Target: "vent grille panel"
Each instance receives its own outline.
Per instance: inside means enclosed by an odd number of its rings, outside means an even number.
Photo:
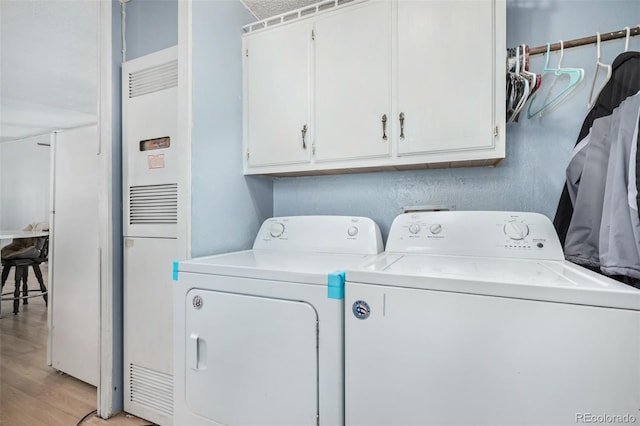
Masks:
[[[169,416],[173,416],[173,376],[160,372],[133,364],[130,364],[130,401],[147,407],[158,412]]]
[[[146,224],[177,224],[177,214],[178,196],[177,183],[171,184],[132,186],[129,190],[129,225]]]
[[[132,98],[143,95],[156,92],[178,86],[178,61],[174,60],[169,62],[135,72],[129,73],[129,98]]]

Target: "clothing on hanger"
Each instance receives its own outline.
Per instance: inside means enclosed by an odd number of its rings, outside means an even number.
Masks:
[[[640,110],[640,52],[626,52],[619,55],[612,64],[612,75],[597,97],[583,124],[566,172],[567,178],[555,216],[554,223],[564,248],[566,258],[573,262],[602,272],[610,276],[640,280],[640,225],[638,188],[640,184],[640,160],[638,145]]]

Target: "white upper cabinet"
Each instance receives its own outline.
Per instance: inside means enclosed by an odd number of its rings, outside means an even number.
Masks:
[[[403,113],[404,125],[398,137],[398,155],[408,154],[448,152],[447,158],[473,159],[474,154],[467,157],[459,154],[463,151],[492,149],[495,143],[494,136],[495,119],[493,106],[495,65],[494,20],[494,1],[465,0],[451,1],[446,0],[414,1],[404,0],[398,2],[397,36],[398,72],[397,76],[398,116]]]
[[[249,167],[283,165],[288,165],[308,162],[310,157],[310,97],[311,21],[302,21],[263,32],[244,38],[244,88],[245,92],[244,115],[245,164]]]
[[[417,168],[496,165],[505,155],[505,110],[506,0],[356,0],[342,4],[322,3],[309,13],[296,12],[245,27],[244,98],[244,174],[302,175]]]
[[[315,158],[317,162],[387,156],[391,154],[391,140],[389,136],[389,118],[391,111],[391,24],[390,2],[373,1],[344,9],[341,13],[326,15],[318,18],[315,24],[315,76],[314,80],[315,116]],[[383,115],[387,121],[383,124]]]

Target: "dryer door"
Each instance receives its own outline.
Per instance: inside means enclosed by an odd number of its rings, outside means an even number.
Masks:
[[[303,302],[193,289],[187,295],[185,340],[186,348],[185,384],[187,405],[192,412],[215,422],[226,425],[316,425],[318,413],[318,387],[317,314],[312,306]]]

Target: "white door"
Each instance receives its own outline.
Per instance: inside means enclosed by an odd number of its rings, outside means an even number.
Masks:
[[[439,0],[406,0],[398,2],[398,75],[397,79],[398,95],[398,115],[393,118],[399,125],[400,113],[404,114],[404,128],[397,131],[399,155],[417,153],[452,152],[473,149],[491,148],[494,143],[494,70],[495,66],[494,37],[494,0],[461,0],[457,1]]]
[[[172,264],[178,255],[177,240],[168,238],[136,238],[124,237],[124,344],[125,394],[124,407],[126,411],[159,424],[170,424],[173,412],[173,333]]]
[[[301,22],[249,36],[244,40],[245,64],[245,101],[247,105],[245,111],[247,151],[248,155],[246,159],[249,167],[283,164],[304,163],[309,161],[311,124],[309,110],[310,106],[310,68],[311,28],[309,22]]]
[[[347,8],[343,12],[318,19],[315,25],[315,161],[345,160],[390,155],[391,93],[391,24],[390,3],[377,1]],[[382,122],[386,115],[386,125]]]
[[[185,334],[186,360],[185,373],[186,405],[196,414],[227,426],[242,425],[316,425],[318,413],[318,389],[317,314],[312,306],[304,302],[194,289],[186,297],[186,325]]]
[[[52,367],[97,387],[99,372],[99,358],[98,353],[99,331],[100,254],[99,249],[98,197],[99,179],[101,175],[101,161],[98,155],[98,135],[96,126],[92,126],[58,133],[53,144],[54,165],[53,176],[54,199],[50,241],[51,250],[50,263],[51,320],[50,335],[50,359]]]

